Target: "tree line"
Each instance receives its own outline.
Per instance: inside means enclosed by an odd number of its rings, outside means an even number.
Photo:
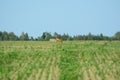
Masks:
[[[37,38],[32,37],[31,35],[31,37],[27,34],[29,33],[22,32],[20,36],[17,36],[14,32],[0,31],[0,41],[31,41],[29,40],[36,41],[47,41],[52,38],[54,39],[54,38],[58,37],[65,41],[68,40],[70,41],[75,40],[120,40],[120,32],[117,32],[113,35],[115,36],[104,36],[102,33],[98,35],[94,35],[90,33],[89,33],[86,35],[78,35],[70,36],[69,34],[65,34],[65,33],[61,35],[61,34],[56,33],[58,32],[54,32],[53,36],[50,32],[44,32],[43,31],[42,36],[38,36]]]

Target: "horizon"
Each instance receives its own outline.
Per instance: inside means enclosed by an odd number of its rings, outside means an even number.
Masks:
[[[49,1],[49,0],[42,1],[36,0],[35,1],[29,0],[22,0],[18,1],[14,0],[0,0],[0,12],[1,10],[0,17],[0,31],[14,32],[15,34],[19,36],[22,32],[26,32],[30,35],[28,36],[32,36],[35,38],[42,35],[43,32],[51,32],[52,35],[55,31],[56,32],[62,35],[63,33],[71,35],[69,36],[80,35],[85,35],[89,33],[89,32],[94,35],[98,35],[102,33],[103,35],[108,36],[113,36],[116,32],[120,31],[120,0],[99,0],[97,1],[93,0],[87,1],[77,0],[71,1],[73,0],[62,0],[58,1],[54,0]]]
[[[102,33],[96,34],[92,34],[94,33],[89,32],[86,34],[79,34],[71,35],[67,33],[59,34],[61,33],[56,32],[50,33],[52,32],[46,32],[49,33],[53,36],[54,36],[54,33],[58,33],[57,34],[62,36],[62,35],[66,34],[64,35],[69,35],[70,37],[79,36],[79,35],[84,36],[85,35],[86,36],[90,34],[93,36],[100,36],[102,34],[104,36],[110,37],[114,37],[117,32],[120,32],[120,31],[118,31],[111,36],[105,35]],[[30,33],[25,32],[21,32],[20,36],[19,34],[18,36],[15,32],[11,31],[10,32],[6,31],[0,31],[1,32],[7,32],[9,34],[11,32],[13,32],[16,36],[20,37],[22,33],[27,33],[29,38],[34,37],[32,38],[37,38],[42,36],[43,34],[44,33],[43,31],[41,35],[40,33],[38,36],[35,37],[28,34]]]

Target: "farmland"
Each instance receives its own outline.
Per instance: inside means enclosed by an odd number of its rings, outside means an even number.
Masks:
[[[54,42],[42,41],[1,41],[0,44],[0,80],[120,80],[120,42],[118,41],[66,41],[62,44]]]

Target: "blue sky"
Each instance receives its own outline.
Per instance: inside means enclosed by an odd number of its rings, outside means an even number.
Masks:
[[[32,36],[36,37],[42,35],[43,32],[47,31],[52,33],[56,32],[61,34],[66,33],[71,34],[69,35],[83,34],[87,34],[90,32],[96,35],[102,33],[105,35],[109,36],[113,36],[117,31],[120,31],[120,0],[0,0],[0,31],[16,32],[14,33],[20,36],[21,32],[26,32],[30,35],[28,36]]]

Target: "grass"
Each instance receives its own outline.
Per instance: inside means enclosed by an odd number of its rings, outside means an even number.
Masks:
[[[25,42],[17,41],[1,41],[0,44],[0,80],[120,80],[120,48],[120,42],[118,41],[70,41],[63,42],[63,44],[61,44],[54,42],[49,42],[45,41],[41,42],[37,41],[23,41]]]

